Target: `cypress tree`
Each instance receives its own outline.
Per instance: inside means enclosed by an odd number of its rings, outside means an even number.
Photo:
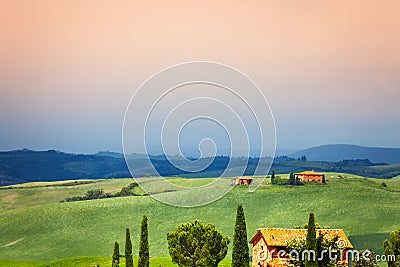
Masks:
[[[138,267],[149,267],[149,252],[148,235],[147,216],[143,215],[141,226],[140,242],[139,247],[139,256]]]
[[[272,170],[271,175],[271,184],[275,184],[275,172],[276,171]]]
[[[318,258],[322,255],[323,256],[324,256],[323,252],[322,252],[324,248],[323,247],[323,239],[324,241],[323,235],[319,235],[316,240],[316,254]],[[320,259],[322,260],[318,261],[318,265],[316,266],[323,267],[327,266],[327,265],[324,260],[325,259]]]
[[[317,257],[316,252],[317,254],[317,247],[316,230],[314,214],[310,213],[309,217],[307,234],[306,241],[306,250],[315,252],[315,261],[312,256],[312,254],[308,259],[306,256],[305,267],[318,267],[318,263],[316,259]]]
[[[295,179],[293,171],[291,174],[290,172],[289,181],[289,185],[294,185],[295,183]]]
[[[119,253],[119,244],[116,240],[114,244],[114,249],[112,257],[112,267],[119,267],[120,254]]]
[[[133,262],[132,249],[132,245],[130,237],[130,233],[129,228],[126,228],[126,232],[125,249],[125,261],[126,267],[133,267]]]
[[[238,205],[237,209],[235,226],[233,243],[232,254],[232,267],[240,267],[249,266],[249,250],[247,238],[247,232],[245,218],[243,209],[243,205]]]

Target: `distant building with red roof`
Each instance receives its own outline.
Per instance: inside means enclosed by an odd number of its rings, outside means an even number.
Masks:
[[[237,177],[235,180],[235,185],[250,185],[252,183],[253,179],[253,178],[245,176],[246,177]]]
[[[323,175],[322,173],[318,173],[314,171],[303,171],[305,172],[295,173],[295,178],[299,180],[299,181],[312,182],[322,182],[323,180]]]

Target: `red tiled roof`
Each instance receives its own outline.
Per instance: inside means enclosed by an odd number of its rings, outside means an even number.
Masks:
[[[262,228],[258,230],[256,235],[252,238],[251,243],[260,233],[266,241],[267,246],[286,246],[290,241],[297,240],[305,240],[307,235],[307,229],[295,229],[273,228]],[[351,248],[353,247],[342,229],[316,229],[317,236],[323,234],[324,238],[330,240],[338,236],[340,242],[341,242],[340,246],[344,248]]]
[[[239,180],[237,179],[242,180],[253,180],[253,178],[245,176],[243,177],[238,177],[235,179]]]
[[[297,173],[295,174],[302,175],[309,175],[322,176],[323,174],[315,172],[316,171],[305,171],[303,172]]]

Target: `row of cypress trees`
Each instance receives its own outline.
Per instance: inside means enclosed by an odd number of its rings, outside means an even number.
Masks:
[[[242,204],[237,206],[236,219],[234,233],[232,257],[232,267],[238,267],[249,266],[249,249],[247,237],[247,232],[245,218]],[[149,252],[148,235],[147,216],[143,215],[141,224],[141,228],[139,248],[139,256],[138,267],[149,267]],[[125,257],[125,263],[126,267],[134,267],[132,249],[132,244],[130,236],[130,232],[129,228],[126,228],[125,248],[125,252],[124,256],[120,255],[119,247],[119,243],[115,240],[114,246],[114,250],[112,258],[112,267],[119,267],[120,257]]]
[[[143,215],[141,223],[141,227],[139,247],[139,254],[138,267],[149,267],[149,253],[148,232],[148,228],[147,215]],[[132,267],[134,266],[132,250],[132,244],[130,236],[130,232],[129,228],[126,228],[125,247],[125,253],[123,257],[125,257],[125,267]],[[114,250],[112,258],[112,267],[119,267],[120,259],[119,243],[115,240],[114,246]]]

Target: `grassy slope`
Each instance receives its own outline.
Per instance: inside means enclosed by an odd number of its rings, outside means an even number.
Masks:
[[[111,257],[97,256],[86,256],[84,257],[77,257],[48,262],[40,262],[20,261],[16,261],[4,260],[0,259],[0,266],[5,267],[63,267],[67,266],[80,267],[96,266],[97,264],[103,267],[111,267]],[[159,267],[159,266],[168,267],[177,267],[178,265],[171,262],[170,258],[151,258],[150,261],[150,266],[154,266]],[[223,260],[219,265],[219,267],[230,267],[232,263],[228,260]],[[125,267],[125,263],[123,258],[121,258],[119,267]],[[137,258],[135,261],[135,266],[137,266]]]
[[[117,239],[121,244],[121,251],[124,240],[124,228],[130,227],[135,250],[138,244],[140,219],[143,213],[148,213],[149,220],[150,243],[151,247],[150,254],[157,257],[153,260],[170,261],[156,258],[168,256],[166,237],[166,232],[173,230],[178,224],[195,219],[200,219],[206,222],[214,223],[224,234],[232,237],[236,206],[239,202],[244,204],[249,236],[253,235],[259,227],[291,227],[305,223],[309,212],[315,212],[317,221],[322,225],[328,225],[335,228],[343,228],[357,248],[369,247],[380,253],[383,240],[387,238],[389,232],[400,228],[400,208],[398,204],[400,199],[400,177],[386,181],[387,189],[381,185],[382,180],[360,178],[350,175],[340,180],[337,174],[327,174],[329,184],[325,186],[314,184],[294,188],[264,185],[254,193],[249,193],[245,187],[236,187],[225,197],[209,205],[190,209],[168,206],[158,202],[149,197],[127,197],[67,203],[57,203],[66,197],[84,194],[87,190],[100,187],[108,191],[115,191],[130,183],[132,179],[120,179],[100,181],[96,183],[74,186],[59,186],[0,190],[0,258],[31,261],[48,261],[79,256],[104,256],[112,254],[113,242]],[[187,179],[177,179],[173,182],[188,184],[200,182]],[[54,262],[49,266],[79,266],[79,263],[66,264]],[[13,245],[4,246],[17,240],[21,240]],[[106,257],[102,266],[108,266]],[[80,257],[68,260],[79,261]],[[7,266],[4,262],[0,261],[1,266]],[[164,262],[162,266],[171,266]],[[153,262],[154,267],[160,263]]]

